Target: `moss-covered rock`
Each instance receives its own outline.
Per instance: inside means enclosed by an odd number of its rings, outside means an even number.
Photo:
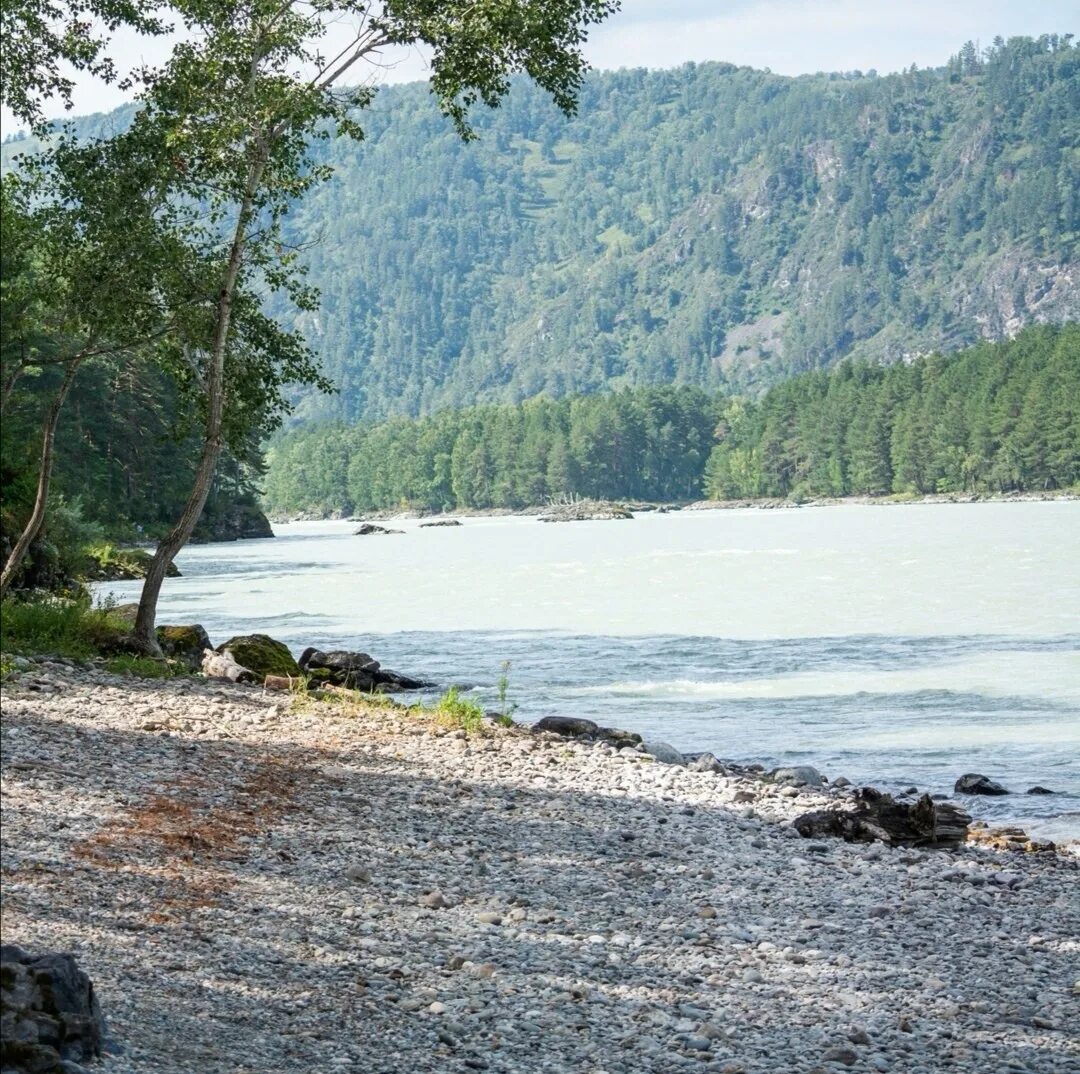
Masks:
[[[201,668],[204,650],[212,647],[209,637],[205,629],[199,623],[189,625],[166,625],[157,628],[156,633],[158,642],[163,654],[167,657],[181,662],[186,666],[194,670]]]
[[[85,580],[93,581],[136,580],[145,578],[153,557],[151,553],[142,548],[118,548],[110,544],[92,546],[86,550],[87,564],[84,573]],[[174,564],[170,564],[166,573],[168,577],[177,577],[181,574]]]
[[[286,645],[262,633],[231,638],[216,649],[220,653],[230,651],[238,663],[258,676],[260,682],[266,675],[299,676],[303,673]]]

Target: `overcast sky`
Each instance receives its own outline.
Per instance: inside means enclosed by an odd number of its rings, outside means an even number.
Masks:
[[[1080,11],[1075,0],[623,0],[622,10],[593,33],[587,49],[590,60],[598,68],[674,66],[687,61],[717,60],[771,69],[782,74],[875,69],[882,74],[910,66],[939,66],[969,38],[988,45],[996,35],[1008,36],[1080,32]],[[111,109],[124,100],[123,92],[90,79],[80,79],[74,109],[79,114]],[[130,36],[118,41],[114,53],[122,67],[161,60],[167,45]],[[423,57],[415,53],[404,58],[381,76],[381,81],[408,81],[425,77]],[[4,131],[13,129],[6,115],[1,118]]]

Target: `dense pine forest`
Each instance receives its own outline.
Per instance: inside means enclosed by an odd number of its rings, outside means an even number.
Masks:
[[[577,116],[567,120],[536,87],[519,83],[499,110],[476,114],[477,141],[462,144],[420,84],[382,89],[366,116],[363,142],[335,139],[315,147],[315,158],[334,167],[334,178],[295,206],[285,225],[323,298],[318,311],[274,306],[283,324],[301,329],[338,394],[300,393],[299,416],[355,420],[430,413],[450,407],[672,382],[755,394],[785,375],[830,366],[846,356],[889,361],[1010,335],[1027,322],[1080,319],[1080,49],[1065,36],[965,47],[943,67],[880,77],[856,73],[791,78],[718,63],[591,74],[583,87]],[[125,112],[81,121],[87,134],[116,129],[131,116]],[[8,160],[26,144],[4,146]]]
[[[712,395],[694,387],[625,389],[614,393],[446,411],[424,419],[395,419],[382,424],[295,429],[270,449],[265,503],[276,514],[336,514],[395,507],[432,509],[521,507],[568,495],[616,499],[689,500],[706,494],[714,499],[1057,490],[1080,484],[1080,325],[1029,328],[1009,343],[982,343],[959,353],[884,366],[848,360],[833,370],[801,374],[770,389],[758,402]]]

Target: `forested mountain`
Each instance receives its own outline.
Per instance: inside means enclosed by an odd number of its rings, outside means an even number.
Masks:
[[[365,120],[365,142],[333,141],[322,150],[336,177],[297,207],[289,227],[323,296],[319,313],[281,316],[304,327],[339,395],[305,397],[301,417],[374,418],[548,393],[553,396],[652,383],[682,383],[755,392],[787,374],[831,365],[845,355],[885,361],[1009,335],[1026,323],[1080,318],[1080,51],[1066,36],[999,42],[981,54],[968,45],[943,68],[892,75],[824,75],[790,78],[719,63],[593,74],[583,89],[578,117],[568,121],[535,89],[521,83],[497,111],[477,114],[478,141],[463,145],[420,84],[383,89]],[[87,131],[123,120],[115,116],[84,121]]]
[[[945,68],[886,77],[785,77],[717,64],[596,74],[586,84],[578,118],[569,122],[524,84],[499,111],[479,117],[480,140],[461,146],[418,85],[385,90],[372,115],[365,144],[331,147],[337,178],[299,208],[293,226],[297,241],[319,240],[308,255],[324,306],[305,326],[341,396],[305,406],[302,413],[354,418],[427,412],[445,406],[658,382],[753,390],[792,372],[829,365],[845,355],[889,360],[1008,334],[1030,320],[1080,318],[1080,49],[1064,42],[1016,40],[981,57],[968,48]]]
[[[398,418],[370,427],[337,423],[293,430],[269,449],[266,505],[277,514],[334,514],[393,507],[434,509],[520,507],[567,495],[621,499],[682,500],[698,498],[790,497],[1057,490],[1080,484],[1080,325],[1029,327],[1009,342],[981,343],[952,356],[937,355],[887,366],[847,360],[831,371],[805,372],[775,386],[757,401],[711,395],[696,387],[653,387],[553,400],[545,399],[443,412],[421,419]]]

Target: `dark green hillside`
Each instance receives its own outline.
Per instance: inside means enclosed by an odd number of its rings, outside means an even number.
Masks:
[[[397,419],[373,426],[337,424],[297,429],[279,439],[269,450],[265,503],[274,513],[339,513],[393,507],[453,508],[519,507],[566,495],[619,499],[684,500],[707,494],[715,498],[874,496],[887,494],[1041,492],[1080,485],[1080,324],[1029,328],[1009,343],[982,343],[952,356],[932,356],[887,367],[846,361],[832,371],[801,374],[774,387],[757,402],[711,396],[695,388],[647,388],[614,393],[447,411],[423,419]]]
[[[525,85],[497,112],[479,117],[480,141],[461,146],[418,85],[389,89],[380,96],[364,144],[332,147],[338,177],[298,209],[293,226],[297,240],[319,240],[308,255],[324,300],[321,313],[302,321],[341,395],[307,402],[301,414],[357,418],[429,412],[442,407],[659,382],[756,390],[790,373],[829,365],[846,356],[891,360],[1002,336],[1031,321],[1080,318],[1080,49],[1059,40],[1015,40],[980,59],[970,51],[944,68],[881,78],[824,76],[789,78],[717,64],[597,74],[586,85],[578,118],[568,122]]]

